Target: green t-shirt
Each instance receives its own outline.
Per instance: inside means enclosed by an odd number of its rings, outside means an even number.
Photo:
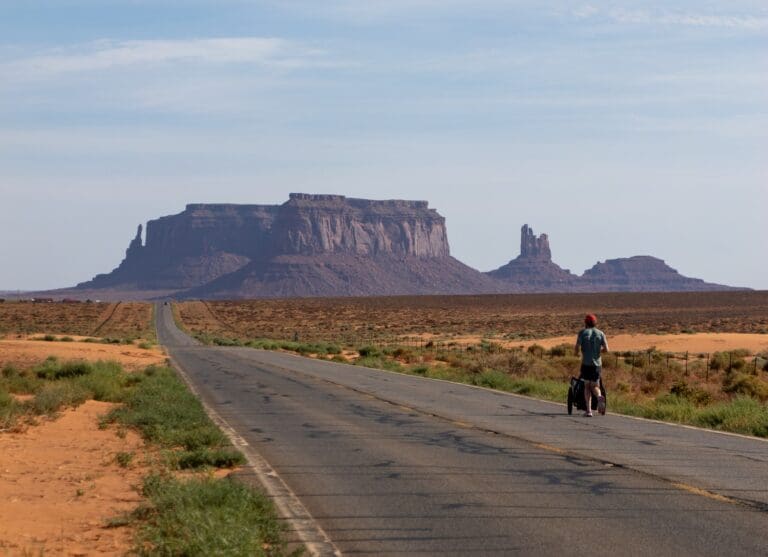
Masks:
[[[577,339],[577,343],[580,347],[582,354],[582,360],[583,364],[597,366],[602,366],[601,355],[601,350],[604,345],[607,351],[607,343],[605,334],[600,330],[596,328],[585,328],[579,332]]]

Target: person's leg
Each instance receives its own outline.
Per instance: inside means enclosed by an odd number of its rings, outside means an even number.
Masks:
[[[586,406],[585,415],[592,415],[591,406],[591,398],[594,391],[596,385],[593,381],[585,380],[584,383],[584,395]]]
[[[606,406],[605,399],[601,390],[599,380],[595,384],[594,382],[595,388],[595,395],[598,401],[597,405],[597,409],[600,414],[604,415],[606,410]]]

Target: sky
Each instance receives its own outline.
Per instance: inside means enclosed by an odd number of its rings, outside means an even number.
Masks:
[[[139,223],[182,211],[187,202],[282,204],[290,192],[329,193],[372,199],[423,199],[445,217],[453,256],[482,271],[495,269],[518,255],[521,225],[549,235],[554,262],[578,274],[605,259],[638,255],[657,256],[685,275],[725,284],[768,290],[768,6],[763,0],[566,2],[535,0],[3,0],[0,4],[0,290],[31,290],[70,286],[117,267]]]

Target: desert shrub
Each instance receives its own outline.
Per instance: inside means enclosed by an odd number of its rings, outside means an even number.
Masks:
[[[106,337],[101,339],[98,341],[104,344],[122,344],[124,340],[120,338]]]
[[[14,365],[10,364],[6,364],[3,368],[0,374],[3,378],[9,378],[17,376],[21,373]]]
[[[212,343],[218,346],[230,347],[237,346],[244,346],[244,342],[238,339],[234,339],[219,337],[215,337],[211,339]]]
[[[573,353],[573,346],[566,344],[560,344],[551,348],[548,352],[549,355],[553,357],[564,357],[568,355]]]
[[[407,363],[411,363],[415,362],[419,360],[419,356],[411,349],[402,347],[398,347],[393,350],[391,354],[394,358],[401,359]]]
[[[89,392],[81,386],[71,381],[58,381],[44,384],[30,404],[30,406],[33,412],[40,415],[47,414],[53,414],[63,407],[72,407],[83,403],[89,396]]]
[[[58,339],[62,342],[74,342],[74,340],[72,337],[68,336],[65,336]]]
[[[764,401],[768,400],[768,382],[762,380],[754,375],[742,373],[727,373],[723,381],[722,391],[729,394],[743,395],[755,398]]]
[[[429,370],[429,366],[423,365],[419,365],[410,369],[411,372],[418,375],[425,375],[427,374]]]
[[[23,371],[19,370],[13,366],[7,366],[3,368],[2,375],[0,379],[0,386],[4,390],[10,393],[21,394],[33,394],[39,391],[43,384],[43,381],[37,378],[37,376],[27,371]]]
[[[23,413],[22,405],[18,403],[14,397],[4,390],[0,390],[0,428],[5,429],[9,428],[16,420],[19,414]]]
[[[333,344],[315,343],[305,343],[283,342],[279,344],[282,349],[296,352],[303,355],[310,354],[324,355],[331,354],[341,354],[341,347]]]
[[[135,453],[122,451],[117,453],[116,457],[116,461],[119,466],[123,468],[127,468],[133,460],[134,454]]]
[[[402,365],[397,361],[390,360],[379,356],[365,356],[357,359],[354,363],[356,365],[378,369],[383,369],[393,371],[402,371]]]
[[[532,344],[527,348],[527,352],[532,355],[539,357],[541,357],[546,353],[546,349],[542,346],[538,344]]]
[[[505,351],[501,344],[483,339],[480,344],[479,347],[482,352],[493,353],[499,353]]]
[[[710,361],[710,368],[713,370],[739,370],[745,367],[744,357],[750,353],[746,350],[735,350],[730,352],[718,352],[714,353]]]
[[[140,381],[142,376],[139,374],[132,375],[126,374],[118,363],[114,362],[97,362],[91,365],[91,371],[74,379],[75,383],[87,391],[94,400],[109,402],[121,402],[125,395],[125,388]]]
[[[39,378],[48,380],[52,380],[75,377],[85,375],[91,373],[93,369],[92,365],[85,361],[79,360],[67,361],[62,363],[57,360],[49,358],[42,364],[34,368],[34,371]]]
[[[628,393],[630,390],[630,386],[628,383],[624,382],[618,382],[614,385],[613,389],[617,391],[618,392],[624,393]]]
[[[42,339],[42,340],[50,342],[56,341],[57,339],[54,335],[48,334],[46,334]]]
[[[712,402],[712,397],[711,393],[699,388],[692,387],[683,380],[678,380],[670,388],[670,394],[689,400],[698,406],[706,406]]]
[[[382,356],[382,352],[377,348],[373,346],[362,346],[358,351],[361,357],[361,358],[365,358],[372,357],[373,358]]]
[[[138,344],[138,348],[146,350],[151,349],[153,346],[153,344],[149,342],[142,342]]]

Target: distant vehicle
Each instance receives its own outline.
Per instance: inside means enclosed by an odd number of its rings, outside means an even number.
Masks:
[[[82,301],[77,299],[67,298],[65,298],[60,302],[65,303],[82,303]]]
[[[54,299],[52,298],[33,298],[32,301],[34,303],[54,303]]]

